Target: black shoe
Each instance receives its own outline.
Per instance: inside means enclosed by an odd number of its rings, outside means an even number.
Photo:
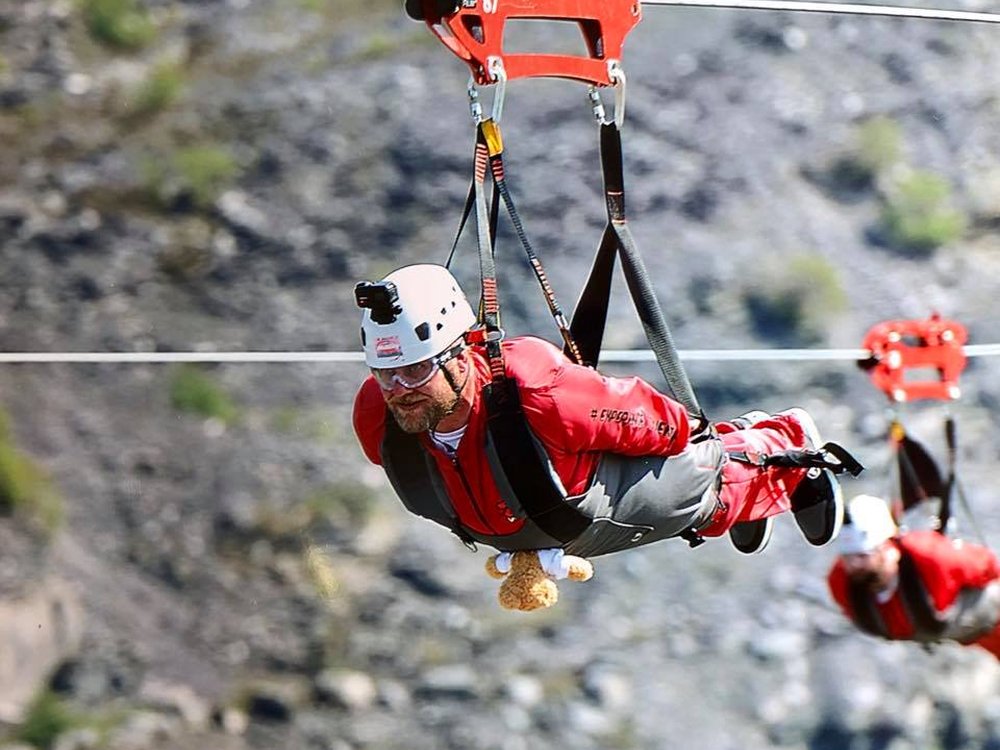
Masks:
[[[792,512],[802,534],[811,545],[824,546],[837,537],[842,526],[844,513],[844,502],[840,484],[830,469],[811,468],[790,497]],[[807,437],[807,449],[819,449],[822,445],[822,440],[814,421],[807,412],[798,407],[780,413],[794,417],[803,428]]]
[[[761,519],[737,523],[730,527],[729,532],[730,541],[739,552],[746,554],[756,554],[762,552],[770,540],[773,528],[773,516]]]

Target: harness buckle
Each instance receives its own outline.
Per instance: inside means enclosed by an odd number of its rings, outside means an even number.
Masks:
[[[688,543],[689,547],[693,549],[705,543],[706,539],[693,528],[689,527],[681,531],[678,535]]]
[[[498,343],[504,340],[506,336],[506,331],[502,328],[498,328],[493,330],[489,330],[485,328],[478,328],[466,332],[463,336],[465,343],[469,345],[478,345],[494,343]]]

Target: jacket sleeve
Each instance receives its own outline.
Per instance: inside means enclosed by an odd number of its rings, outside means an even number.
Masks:
[[[369,461],[377,465],[381,465],[381,447],[385,429],[386,407],[378,385],[373,377],[369,376],[362,384],[355,398],[353,413],[353,425],[356,436],[362,449]]]
[[[904,536],[904,544],[920,570],[925,584],[940,611],[950,606],[963,588],[982,588],[1000,576],[1000,566],[994,554],[988,549],[979,545],[954,541],[936,532],[920,531]]]
[[[655,455],[665,456],[679,453],[686,447],[689,435],[688,416],[684,407],[666,396],[638,377],[621,378],[605,376],[591,368],[574,364],[566,359],[558,349],[540,340],[534,340],[515,353],[519,362],[529,361],[518,376],[525,414],[534,432],[546,445],[554,445],[567,452],[600,451],[632,456]]]

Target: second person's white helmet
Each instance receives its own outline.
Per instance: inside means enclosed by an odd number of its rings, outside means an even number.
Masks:
[[[461,287],[447,268],[436,264],[415,264],[395,270],[379,282],[361,282],[355,288],[356,302],[364,309],[361,326],[361,339],[367,365],[374,368],[394,368],[416,363],[443,353],[476,323],[476,317]]]
[[[873,552],[886,541],[897,534],[898,529],[887,503],[881,498],[864,494],[853,497],[847,504],[848,521],[843,527],[839,536],[840,554],[864,554]]]

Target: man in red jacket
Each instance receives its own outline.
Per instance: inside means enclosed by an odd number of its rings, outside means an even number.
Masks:
[[[442,266],[423,264],[400,268],[378,283],[362,282],[355,289],[362,310],[362,344],[371,373],[357,393],[353,415],[356,434],[368,460],[382,466],[405,507],[452,530],[466,543],[482,542],[503,550],[554,548],[585,556],[604,554],[679,535],[693,545],[728,532],[736,548],[748,553],[760,551],[769,539],[774,515],[791,509],[807,541],[819,547],[837,536],[843,516],[842,496],[812,419],[800,408],[773,415],[755,412],[694,437],[686,409],[639,378],[605,377],[594,369],[572,363],[559,349],[540,339],[524,337],[507,340],[489,356],[470,305],[454,277]],[[498,380],[513,384],[527,430],[503,433],[485,403]],[[785,458],[789,451],[807,462],[764,463],[771,457]]]
[[[991,550],[978,545],[955,541],[933,530],[916,530],[900,533],[885,502],[876,496],[859,495],[848,503],[847,520],[840,537],[840,554],[829,573],[828,582],[833,598],[852,621],[865,632],[891,640],[910,640],[927,643],[949,640],[982,647],[1000,658],[1000,565]]]

